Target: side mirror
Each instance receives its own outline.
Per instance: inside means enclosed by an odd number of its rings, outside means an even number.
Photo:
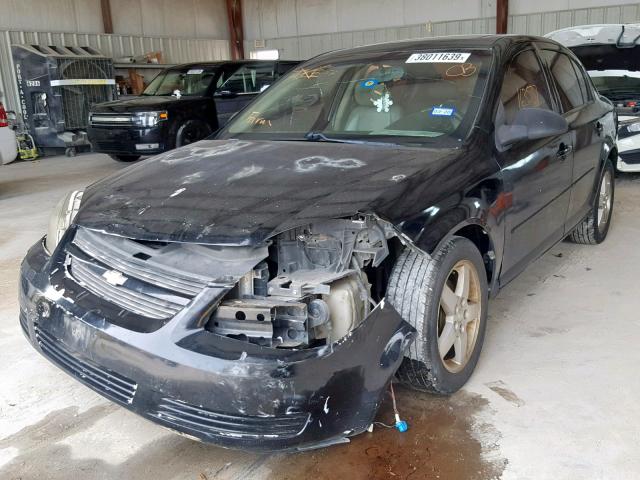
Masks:
[[[569,127],[568,123],[565,118],[555,112],[548,110],[536,108],[525,108],[517,113],[511,125],[501,125],[496,130],[496,139],[498,147],[503,151],[513,144],[523,140],[534,140],[546,138],[564,134],[568,131]]]

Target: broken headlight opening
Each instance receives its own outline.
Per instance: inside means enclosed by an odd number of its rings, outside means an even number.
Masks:
[[[50,217],[45,244],[47,251],[51,254],[55,249],[62,237],[73,221],[79,209],[84,191],[82,189],[70,192],[61,199],[52,212]]]
[[[213,333],[262,346],[278,348],[309,348],[331,344],[345,337],[365,319],[380,298],[372,290],[370,276],[389,254],[388,239],[396,235],[394,231],[372,216],[361,216],[354,218],[323,221],[282,233],[272,238],[268,250],[268,256],[243,276],[225,296],[207,321],[205,328]]]

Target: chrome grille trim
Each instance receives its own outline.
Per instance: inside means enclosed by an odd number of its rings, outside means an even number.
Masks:
[[[95,113],[90,115],[90,124],[93,126],[107,126],[111,125],[113,126],[130,125],[134,124],[132,115],[126,114],[97,114]]]
[[[184,306],[125,288],[120,286],[114,286],[109,283],[100,275],[91,270],[87,264],[76,257],[70,255],[71,262],[70,269],[72,277],[93,294],[98,296],[129,311],[151,318],[162,319],[173,316],[181,310]]]
[[[195,275],[187,275],[177,272],[170,268],[156,264],[150,265],[144,261],[138,261],[108,242],[99,235],[80,229],[72,242],[85,253],[114,269],[118,270],[129,276],[134,277],[160,287],[191,296],[195,296],[207,286],[208,279]]]

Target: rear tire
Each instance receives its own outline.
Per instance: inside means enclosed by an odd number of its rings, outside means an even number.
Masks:
[[[602,243],[605,239],[608,233],[611,221],[613,211],[615,187],[615,171],[611,161],[607,160],[599,180],[597,189],[594,195],[594,203],[591,210],[587,215],[568,237],[572,242],[580,244],[594,245]]]
[[[488,293],[486,272],[481,254],[474,244],[466,238],[454,237],[431,256],[407,248],[399,257],[392,271],[387,292],[387,299],[403,318],[417,330],[417,337],[410,347],[397,373],[398,380],[417,390],[440,394],[451,394],[460,389],[470,377],[477,363],[483,343],[486,328]]]
[[[142,156],[138,155],[117,155],[113,154],[108,156],[117,161],[122,162],[133,162],[138,160]]]

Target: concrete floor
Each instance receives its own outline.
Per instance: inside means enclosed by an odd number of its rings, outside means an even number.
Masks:
[[[197,480],[334,478],[367,479],[405,478],[418,479],[636,479],[640,470],[640,409],[637,367],[640,362],[640,299],[638,281],[640,266],[640,175],[619,178],[612,229],[606,243],[596,247],[560,243],[492,301],[486,340],[478,368],[465,389],[450,398],[436,398],[399,389],[400,410],[411,426],[407,434],[383,429],[354,438],[351,444],[295,455],[256,455],[200,444],[165,430],[109,403],[50,364],[27,344],[18,325],[17,278],[20,260],[29,246],[45,232],[50,209],[67,190],[81,187],[124,166],[101,155],[85,155],[70,159],[58,157],[0,167],[0,441],[0,479],[193,479]],[[391,422],[387,404],[379,416],[382,421]]]

